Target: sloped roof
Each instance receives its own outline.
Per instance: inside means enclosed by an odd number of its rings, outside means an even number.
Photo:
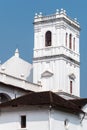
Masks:
[[[68,100],[73,99],[79,99],[81,98],[77,96],[63,91],[59,91],[55,93],[58,94],[58,95],[63,97],[63,98]]]
[[[81,108],[87,104],[87,98],[81,98],[79,99],[74,99],[68,100],[71,102],[75,104],[80,108]]]
[[[30,105],[34,106],[36,105],[40,105],[45,106],[43,105],[50,106],[51,106],[55,109],[71,113],[75,114],[84,113],[78,106],[70,101],[63,98],[56,94],[52,92],[48,91],[49,92],[36,92],[38,93],[33,92],[29,93],[30,94],[25,95],[13,100],[0,104],[0,108],[5,107],[20,106],[27,105],[25,106]]]
[[[8,75],[14,76],[14,77],[22,79],[29,81],[30,80],[28,80],[31,72],[32,66],[32,65],[19,57],[19,52],[17,48],[14,55],[15,56],[13,56],[9,59],[3,64],[0,66],[0,72],[3,73],[7,74]]]

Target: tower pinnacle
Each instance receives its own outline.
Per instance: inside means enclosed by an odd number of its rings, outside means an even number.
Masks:
[[[18,47],[15,51],[15,56],[18,57],[19,57],[19,52]]]

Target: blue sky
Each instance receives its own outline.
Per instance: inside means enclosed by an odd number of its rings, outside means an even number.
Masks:
[[[62,8],[66,10],[68,15],[72,18],[78,17],[77,18],[81,26],[80,41],[80,48],[81,58],[80,62],[81,68],[81,97],[87,97],[87,81],[86,83],[87,77],[87,42],[86,44],[87,38],[87,1],[77,0],[76,1],[72,0],[0,0],[0,59],[2,63],[12,56],[13,55],[16,48],[19,48],[20,54],[21,57],[26,60],[30,62],[32,62],[33,52],[33,22],[34,14],[37,13],[41,12],[45,15],[53,14],[57,11],[55,10],[58,9],[60,10]]]

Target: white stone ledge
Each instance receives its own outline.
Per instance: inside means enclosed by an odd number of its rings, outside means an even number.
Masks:
[[[77,53],[74,51],[68,48],[65,47],[65,46],[51,47],[53,46],[49,47],[48,47],[40,49],[34,49],[34,58],[42,57],[45,56],[58,55],[63,54],[76,60],[79,62],[80,59],[79,58],[80,54],[79,56],[79,53]]]
[[[29,81],[24,80],[11,76],[4,73],[1,73],[0,71],[0,82],[2,82],[9,85],[13,85],[13,86],[27,90],[36,91],[36,92],[40,91],[41,87],[40,85],[28,82]]]

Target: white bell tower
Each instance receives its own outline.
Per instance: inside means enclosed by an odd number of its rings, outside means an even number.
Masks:
[[[80,95],[80,62],[79,47],[79,43],[80,27],[78,22],[77,22],[76,18],[73,20],[67,16],[66,11],[62,9],[59,11],[58,9],[55,14],[47,16],[42,15],[42,13],[38,14],[35,14],[34,23],[34,47],[33,66],[33,82],[36,83],[41,83],[42,85],[42,91],[46,91],[50,90],[56,92],[60,91],[65,92],[78,96]]]

